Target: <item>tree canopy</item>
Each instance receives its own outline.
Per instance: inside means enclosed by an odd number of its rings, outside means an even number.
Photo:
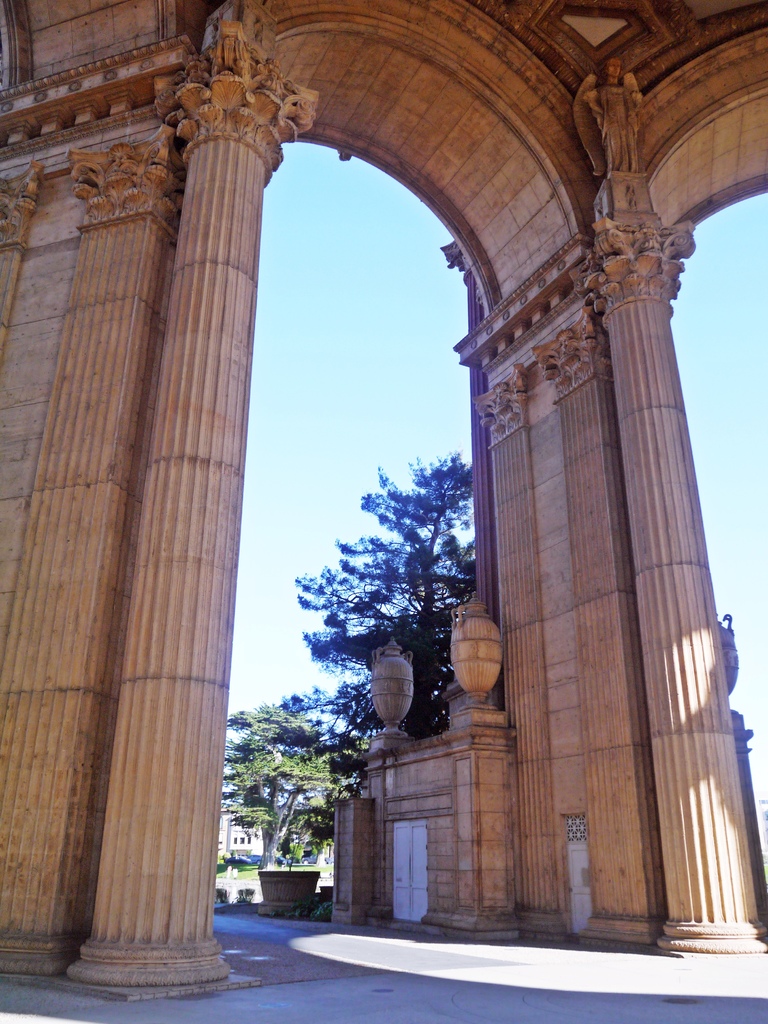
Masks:
[[[330,718],[337,737],[335,768],[339,770],[339,759],[354,759],[356,740],[382,728],[370,700],[371,652],[394,636],[402,648],[413,651],[414,700],[403,727],[416,739],[434,735],[447,726],[447,708],[440,695],[452,677],[450,665],[450,609],[468,600],[475,587],[474,541],[464,535],[472,526],[472,470],[456,452],[425,467],[420,461],[411,466],[412,487],[404,491],[379,469],[379,491],[362,497],[361,508],[375,517],[383,533],[364,537],[354,543],[336,542],[340,555],[337,568],[325,567],[319,576],[304,576],[297,580],[300,606],[323,615],[323,629],[303,634],[313,659],[340,681],[333,695],[315,691],[311,698],[294,698],[285,703],[288,707],[321,710]]]
[[[264,846],[262,867],[272,867],[278,847],[293,824],[303,817],[311,818],[318,801],[332,788],[333,781],[321,731],[304,713],[286,707],[265,704],[254,711],[242,711],[230,717],[228,724],[230,732],[225,756],[224,795],[225,806],[234,812],[235,821],[248,831],[261,830]]]

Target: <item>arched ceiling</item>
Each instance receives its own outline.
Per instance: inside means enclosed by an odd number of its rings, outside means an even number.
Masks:
[[[666,212],[701,210],[715,190],[725,200],[764,187],[759,152],[766,136],[749,125],[763,117],[755,93],[768,72],[768,2],[747,5],[738,0],[449,0],[268,0],[277,20],[279,55],[290,76],[320,92],[320,108],[311,139],[361,156],[398,178],[429,204],[461,243],[491,305],[508,295],[546,259],[590,225],[596,184],[573,124],[572,96],[586,74],[600,71],[609,56],[620,56],[625,70],[634,71],[645,94],[646,152],[660,205]],[[183,34],[199,46],[206,15],[219,4],[210,0],[0,0],[5,16],[0,28],[6,54],[27,54],[26,72],[18,60],[14,75],[39,79]],[[738,117],[747,118],[737,151],[722,133],[727,126],[732,139]],[[713,150],[709,171],[694,156],[703,145]],[[737,168],[725,175],[727,159]]]
[[[739,200],[768,190],[768,28],[709,51],[670,76],[646,97],[644,111],[646,123],[645,149],[655,207],[667,224],[683,219],[698,221]]]
[[[492,303],[533,272],[544,259],[590,223],[595,185],[575,140],[568,93],[509,36],[498,41],[507,48],[491,55],[481,35],[493,27],[487,18],[464,7],[465,21],[460,25],[425,7],[415,30],[412,4],[402,0],[378,0],[375,16],[362,17],[356,0],[336,0],[332,3],[278,1],[273,8],[278,20],[278,53],[285,71],[295,80],[319,90],[318,118],[310,138],[358,155],[383,168],[423,198],[446,223],[467,254]],[[548,152],[536,141],[544,136],[553,142]]]

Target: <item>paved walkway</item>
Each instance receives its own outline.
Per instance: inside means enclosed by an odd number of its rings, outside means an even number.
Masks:
[[[768,957],[680,959],[638,954],[608,953],[579,948],[459,943],[407,933],[268,920],[233,908],[216,914],[216,932],[236,973],[260,977],[264,987],[214,994],[132,1003],[108,1001],[68,989],[65,983],[28,985],[8,978],[0,980],[0,1023],[5,1024],[42,1024],[50,1021],[107,1024],[219,1024],[223,1021],[257,1021],[261,1024],[306,1024],[319,1018],[337,1024],[484,1024],[646,1024],[768,1024]]]

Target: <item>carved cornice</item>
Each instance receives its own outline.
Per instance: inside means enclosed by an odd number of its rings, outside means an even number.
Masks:
[[[639,298],[653,298],[669,302],[676,297],[680,287],[679,277],[684,269],[682,260],[691,256],[695,248],[692,223],[685,222],[667,228],[651,223],[635,225],[623,224],[604,218],[595,225],[596,234],[593,250],[574,274],[575,289],[598,313],[609,313],[624,302]]]
[[[265,164],[268,179],[282,160],[282,143],[295,141],[299,133],[309,130],[314,122],[318,95],[315,91],[298,86],[283,75],[278,60],[267,57],[247,39],[242,22],[221,21],[216,40],[171,80],[158,78],[156,104],[157,113],[186,145],[184,155],[186,160],[197,145],[218,138],[227,138],[245,143],[258,152]]]
[[[545,261],[536,271],[490,311],[487,316],[454,347],[463,365],[475,365],[491,372],[501,359],[509,358],[509,349],[518,350],[530,336],[531,329],[538,331],[557,315],[564,302],[572,300],[573,294],[572,270],[582,263],[591,246],[586,236],[577,234]]]
[[[60,131],[76,126],[78,131],[97,121],[106,126],[115,116],[123,116],[154,101],[154,78],[161,74],[168,75],[181,69],[194,51],[189,40],[182,36],[113,56],[12,88],[0,93],[0,143],[8,147],[7,152],[15,154],[31,145],[36,148],[59,138]]]
[[[495,386],[488,392],[475,398],[474,401],[483,426],[490,429],[492,443],[496,444],[508,437],[527,424],[527,372],[522,364],[516,364],[511,377]]]
[[[101,224],[137,214],[151,214],[170,226],[174,226],[180,204],[180,196],[183,183],[183,166],[174,148],[174,131],[163,125],[151,139],[138,144],[118,143],[102,153],[71,149],[72,176],[76,183],[73,190],[76,196],[86,202],[86,225]]]
[[[611,379],[611,368],[607,335],[598,316],[586,308],[580,318],[574,325],[559,332],[552,341],[534,348],[533,352],[547,379],[554,381],[558,402],[588,382],[596,378]]]
[[[19,175],[10,179],[0,179],[0,248],[11,246],[25,246],[30,222],[36,206],[39,189],[42,181],[43,165],[36,161],[31,161],[26,171]]]

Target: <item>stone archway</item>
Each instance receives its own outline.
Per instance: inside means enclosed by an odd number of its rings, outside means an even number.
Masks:
[[[496,555],[505,656],[507,780],[500,795],[515,854],[496,900],[524,934],[559,936],[568,928],[564,821],[584,818],[594,881],[587,938],[650,943],[699,952],[764,952],[744,844],[744,823],[714,606],[669,321],[682,260],[691,250],[690,227],[675,221],[764,187],[764,53],[768,14],[761,6],[708,17],[698,4],[622,3],[585,34],[563,19],[562,4],[376,1],[228,0],[214,15],[205,0],[93,4],[88,16],[65,17],[40,0],[26,0],[31,34],[29,74],[0,95],[3,222],[0,246],[0,395],[7,416],[7,478],[0,482],[0,537],[4,538],[0,855],[0,962],[5,969],[72,975],[109,984],[187,983],[226,976],[211,929],[212,862],[225,717],[262,190],[297,132],[368,158],[427,200],[457,238],[456,258],[484,299],[483,317],[456,348],[471,372],[488,517],[495,491]],[[43,887],[23,859],[35,829],[47,834],[57,867]],[[618,156],[642,92],[641,160]],[[737,122],[755,124],[730,166],[728,140]],[[608,169],[599,191],[585,149]],[[182,874],[172,865],[201,836]]]

